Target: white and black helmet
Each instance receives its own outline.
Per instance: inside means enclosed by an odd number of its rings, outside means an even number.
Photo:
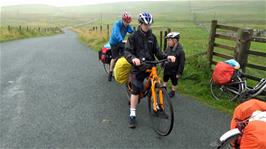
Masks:
[[[143,24],[142,23],[149,25],[151,25],[153,22],[153,18],[151,14],[147,12],[143,12],[145,13],[141,13],[140,12],[139,17],[138,19],[139,23]]]
[[[170,34],[169,32],[165,38],[168,39],[175,39],[179,40],[180,36],[180,33],[178,32],[170,32]]]

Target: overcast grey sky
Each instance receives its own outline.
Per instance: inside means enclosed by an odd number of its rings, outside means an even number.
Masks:
[[[0,6],[16,5],[23,4],[43,4],[57,6],[69,6],[80,5],[93,4],[110,3],[118,2],[131,1],[144,1],[142,0],[1,0],[0,2]],[[144,0],[147,1],[163,1],[161,0]]]
[[[43,4],[55,6],[69,6],[82,5],[93,4],[110,3],[120,2],[131,1],[190,1],[188,0],[0,0],[0,6],[18,5],[23,4]],[[236,0],[190,0],[193,1],[238,1]],[[253,1],[251,0],[237,0],[240,1]]]

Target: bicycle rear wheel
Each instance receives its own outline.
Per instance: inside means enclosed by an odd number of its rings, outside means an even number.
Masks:
[[[174,122],[174,116],[173,107],[171,101],[166,92],[166,90],[167,89],[158,87],[159,88],[156,88],[156,100],[155,102],[159,103],[159,91],[161,90],[163,94],[164,111],[161,107],[160,109],[162,110],[155,112],[153,109],[153,97],[149,96],[147,96],[148,102],[148,107],[149,113],[152,123],[153,128],[155,132],[162,136],[166,136],[170,134],[173,128]]]
[[[210,84],[210,88],[212,96],[217,100],[228,99],[231,101],[232,101],[239,97],[240,94],[242,90],[241,82],[243,81],[241,79],[237,77],[233,82],[227,85],[219,85],[214,83],[212,79],[211,78]]]
[[[110,69],[110,65],[106,63],[103,63],[104,71],[105,69],[106,74],[108,74]]]

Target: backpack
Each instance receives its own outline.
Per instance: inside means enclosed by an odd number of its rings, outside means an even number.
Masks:
[[[127,58],[122,57],[118,59],[115,65],[114,70],[114,77],[116,81],[120,84],[124,84],[128,82],[129,75],[131,70],[131,64],[125,59]]]
[[[103,62],[102,63],[110,64],[110,62],[112,58],[111,53],[111,49],[110,49],[106,47],[102,47],[100,51],[98,51],[99,60]]]
[[[224,85],[230,82],[233,76],[235,68],[230,65],[224,62],[218,62],[216,65],[212,75],[212,80],[213,80],[215,84],[222,85]]]

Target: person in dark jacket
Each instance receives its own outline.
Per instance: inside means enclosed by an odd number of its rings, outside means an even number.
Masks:
[[[149,68],[145,66],[141,65],[141,60],[151,61],[155,60],[155,56],[159,59],[164,59],[166,58],[173,62],[175,61],[175,57],[173,56],[168,56],[161,51],[159,49],[157,42],[156,36],[152,33],[151,26],[151,25],[153,21],[152,15],[149,13],[145,12],[140,14],[138,19],[139,23],[139,26],[137,30],[131,35],[129,37],[125,46],[125,51],[124,55],[128,62],[132,64],[131,76],[132,86],[132,90],[130,100],[130,104],[129,127],[131,128],[135,128],[136,126],[136,109],[140,92],[143,91],[144,87],[143,82],[145,78],[150,74],[144,71]]]
[[[114,24],[113,27],[111,36],[109,40],[110,46],[111,44],[111,48],[112,58],[110,64],[110,68],[108,76],[108,81],[111,81],[112,79],[112,75],[114,66],[116,61],[119,56],[120,53],[124,51],[121,50],[124,50],[124,44],[122,43],[127,33],[133,33],[134,30],[130,24],[131,20],[132,20],[130,15],[126,12],[124,12],[122,16],[122,19],[117,20]]]
[[[164,86],[168,87],[167,86],[169,79],[171,79],[172,85],[171,90],[169,93],[169,97],[171,97],[175,96],[176,84],[177,86],[178,80],[181,76],[183,72],[185,63],[185,53],[184,53],[182,45],[179,42],[180,37],[180,33],[176,32],[171,32],[170,34],[169,32],[165,38],[167,39],[168,46],[165,51],[165,52],[167,55],[171,55],[176,57],[176,59],[175,63],[166,63],[164,66],[164,74],[163,76]]]

